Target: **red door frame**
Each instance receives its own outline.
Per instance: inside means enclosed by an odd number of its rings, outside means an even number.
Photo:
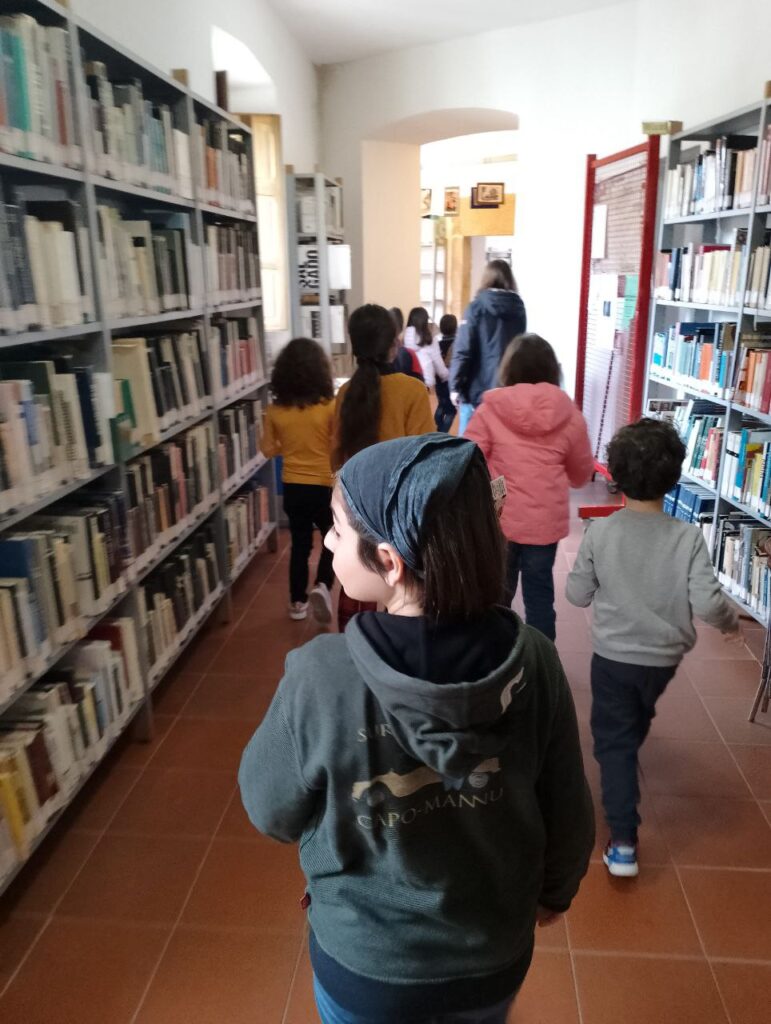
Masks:
[[[649,320],[655,233],[656,210],[659,176],[659,161],[660,139],[656,135],[648,137],[645,143],[599,159],[593,154],[587,157],[582,256],[575,392],[576,403],[582,409],[584,400],[588,318],[588,306],[591,271],[591,257],[594,192],[597,168],[640,154],[647,154],[638,293],[632,333],[633,375],[629,414],[631,422],[640,416],[646,369],[647,337]]]

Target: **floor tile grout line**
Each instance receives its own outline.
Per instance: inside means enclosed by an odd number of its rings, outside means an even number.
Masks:
[[[568,954],[577,1010],[578,1024],[584,1024],[584,1017],[577,975],[576,965],[571,935],[571,930],[569,920],[569,910],[564,919]]]
[[[224,819],[233,796],[238,788],[234,783],[233,792],[226,802],[222,813],[216,824],[206,848],[203,853],[199,864],[177,916],[170,929],[169,933],[153,968],[133,1014],[130,1019],[129,1024],[135,1024],[140,1013],[163,960],[190,900],[193,891],[201,875],[204,866],[214,845],[215,839]]]
[[[295,985],[299,971],[299,969],[307,938],[306,930],[304,928],[300,941],[292,975],[289,986],[285,1005],[280,1024],[287,1024],[287,1019],[290,1008]]]
[[[677,864],[673,864],[678,883],[695,931],[696,935],[715,987],[718,993],[727,1024],[733,1024],[731,1015],[718,980],[716,972],[707,952],[706,944],[703,937],[694,911],[682,878],[681,872]]]

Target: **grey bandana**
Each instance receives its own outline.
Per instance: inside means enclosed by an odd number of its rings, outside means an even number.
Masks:
[[[383,442],[360,451],[347,462],[339,474],[339,482],[347,505],[358,522],[377,540],[391,544],[414,572],[422,573],[420,540],[427,504],[437,494],[445,501],[451,500],[473,459],[477,458],[485,465],[482,453],[473,441],[440,433],[433,433]]]

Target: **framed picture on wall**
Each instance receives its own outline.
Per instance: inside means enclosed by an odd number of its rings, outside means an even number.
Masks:
[[[472,207],[477,208],[489,208],[498,207],[504,203],[504,194],[505,188],[503,183],[479,182],[472,190]]]
[[[460,191],[459,187],[445,187],[444,194],[444,216],[457,216],[459,213],[460,197]]]
[[[432,189],[428,188],[421,188],[420,209],[421,217],[426,217],[431,215],[432,201]]]

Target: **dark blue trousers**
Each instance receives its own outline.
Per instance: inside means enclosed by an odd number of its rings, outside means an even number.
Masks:
[[[516,593],[520,574],[522,578],[523,596],[527,624],[537,629],[554,642],[556,635],[556,616],[554,606],[554,593],[553,570],[558,544],[542,545],[532,545],[509,542],[507,547],[506,604],[510,605]]]

